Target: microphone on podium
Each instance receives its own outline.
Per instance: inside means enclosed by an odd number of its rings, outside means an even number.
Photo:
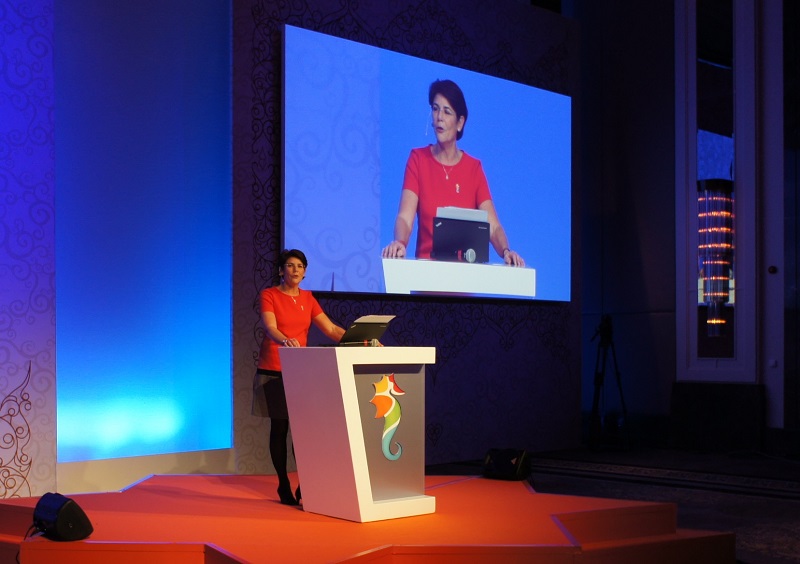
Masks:
[[[354,346],[359,347],[359,346],[368,347],[381,347],[383,346],[378,339],[367,339],[358,341],[344,342],[340,342],[338,346],[346,346],[350,347]]]

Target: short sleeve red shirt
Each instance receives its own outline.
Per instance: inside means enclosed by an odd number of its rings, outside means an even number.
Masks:
[[[260,312],[273,312],[276,318],[278,329],[289,338],[296,338],[303,347],[307,345],[308,334],[312,319],[324,312],[312,292],[301,289],[299,296],[290,296],[282,292],[276,287],[270,287],[261,291],[259,296]],[[258,364],[258,368],[280,371],[281,367],[279,354],[280,344],[265,336],[262,342]]]
[[[482,202],[492,199],[487,179],[480,161],[464,152],[460,161],[452,167],[446,167],[436,160],[431,151],[431,146],[412,149],[406,165],[403,187],[416,194],[419,200],[417,214],[418,220],[417,229],[416,258],[429,258],[432,249],[433,222],[438,207],[453,206],[471,209],[477,209]]]

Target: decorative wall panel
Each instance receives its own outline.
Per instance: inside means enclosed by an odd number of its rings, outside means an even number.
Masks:
[[[281,228],[281,103],[282,25],[289,24],[573,95],[577,53],[573,24],[557,15],[513,2],[445,1],[437,2],[286,2],[266,1],[234,2],[234,202],[235,212],[234,287],[235,333],[234,337],[237,465],[241,472],[259,472],[269,469],[266,441],[269,422],[250,416],[250,386],[262,333],[255,302],[259,290],[275,283]],[[384,341],[386,345],[436,346],[437,363],[427,368],[427,464],[481,458],[490,447],[544,449],[573,446],[579,441],[580,417],[579,303],[522,302],[324,294],[318,296],[330,317],[342,325],[365,313],[396,314]],[[581,295],[573,286],[572,297]]]
[[[55,486],[55,382],[54,187],[53,52],[53,2],[46,0],[0,0],[0,498],[21,497],[40,494]]]

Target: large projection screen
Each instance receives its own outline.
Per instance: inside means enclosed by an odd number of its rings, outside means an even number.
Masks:
[[[570,301],[572,105],[570,96],[287,25],[284,40],[284,155],[283,246],[303,249],[310,262],[304,287],[311,290],[368,293],[387,293],[380,250],[391,241],[405,167],[411,149],[435,143],[427,97],[429,85],[436,79],[452,79],[463,89],[470,115],[459,147],[482,162],[501,223],[512,246],[536,272],[536,300]],[[490,263],[501,264],[501,258],[491,249]],[[409,243],[409,254],[413,254],[416,230]]]

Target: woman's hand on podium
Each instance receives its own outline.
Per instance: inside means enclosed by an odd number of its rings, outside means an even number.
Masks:
[[[405,258],[406,254],[406,245],[399,241],[394,240],[382,250],[382,258]]]

